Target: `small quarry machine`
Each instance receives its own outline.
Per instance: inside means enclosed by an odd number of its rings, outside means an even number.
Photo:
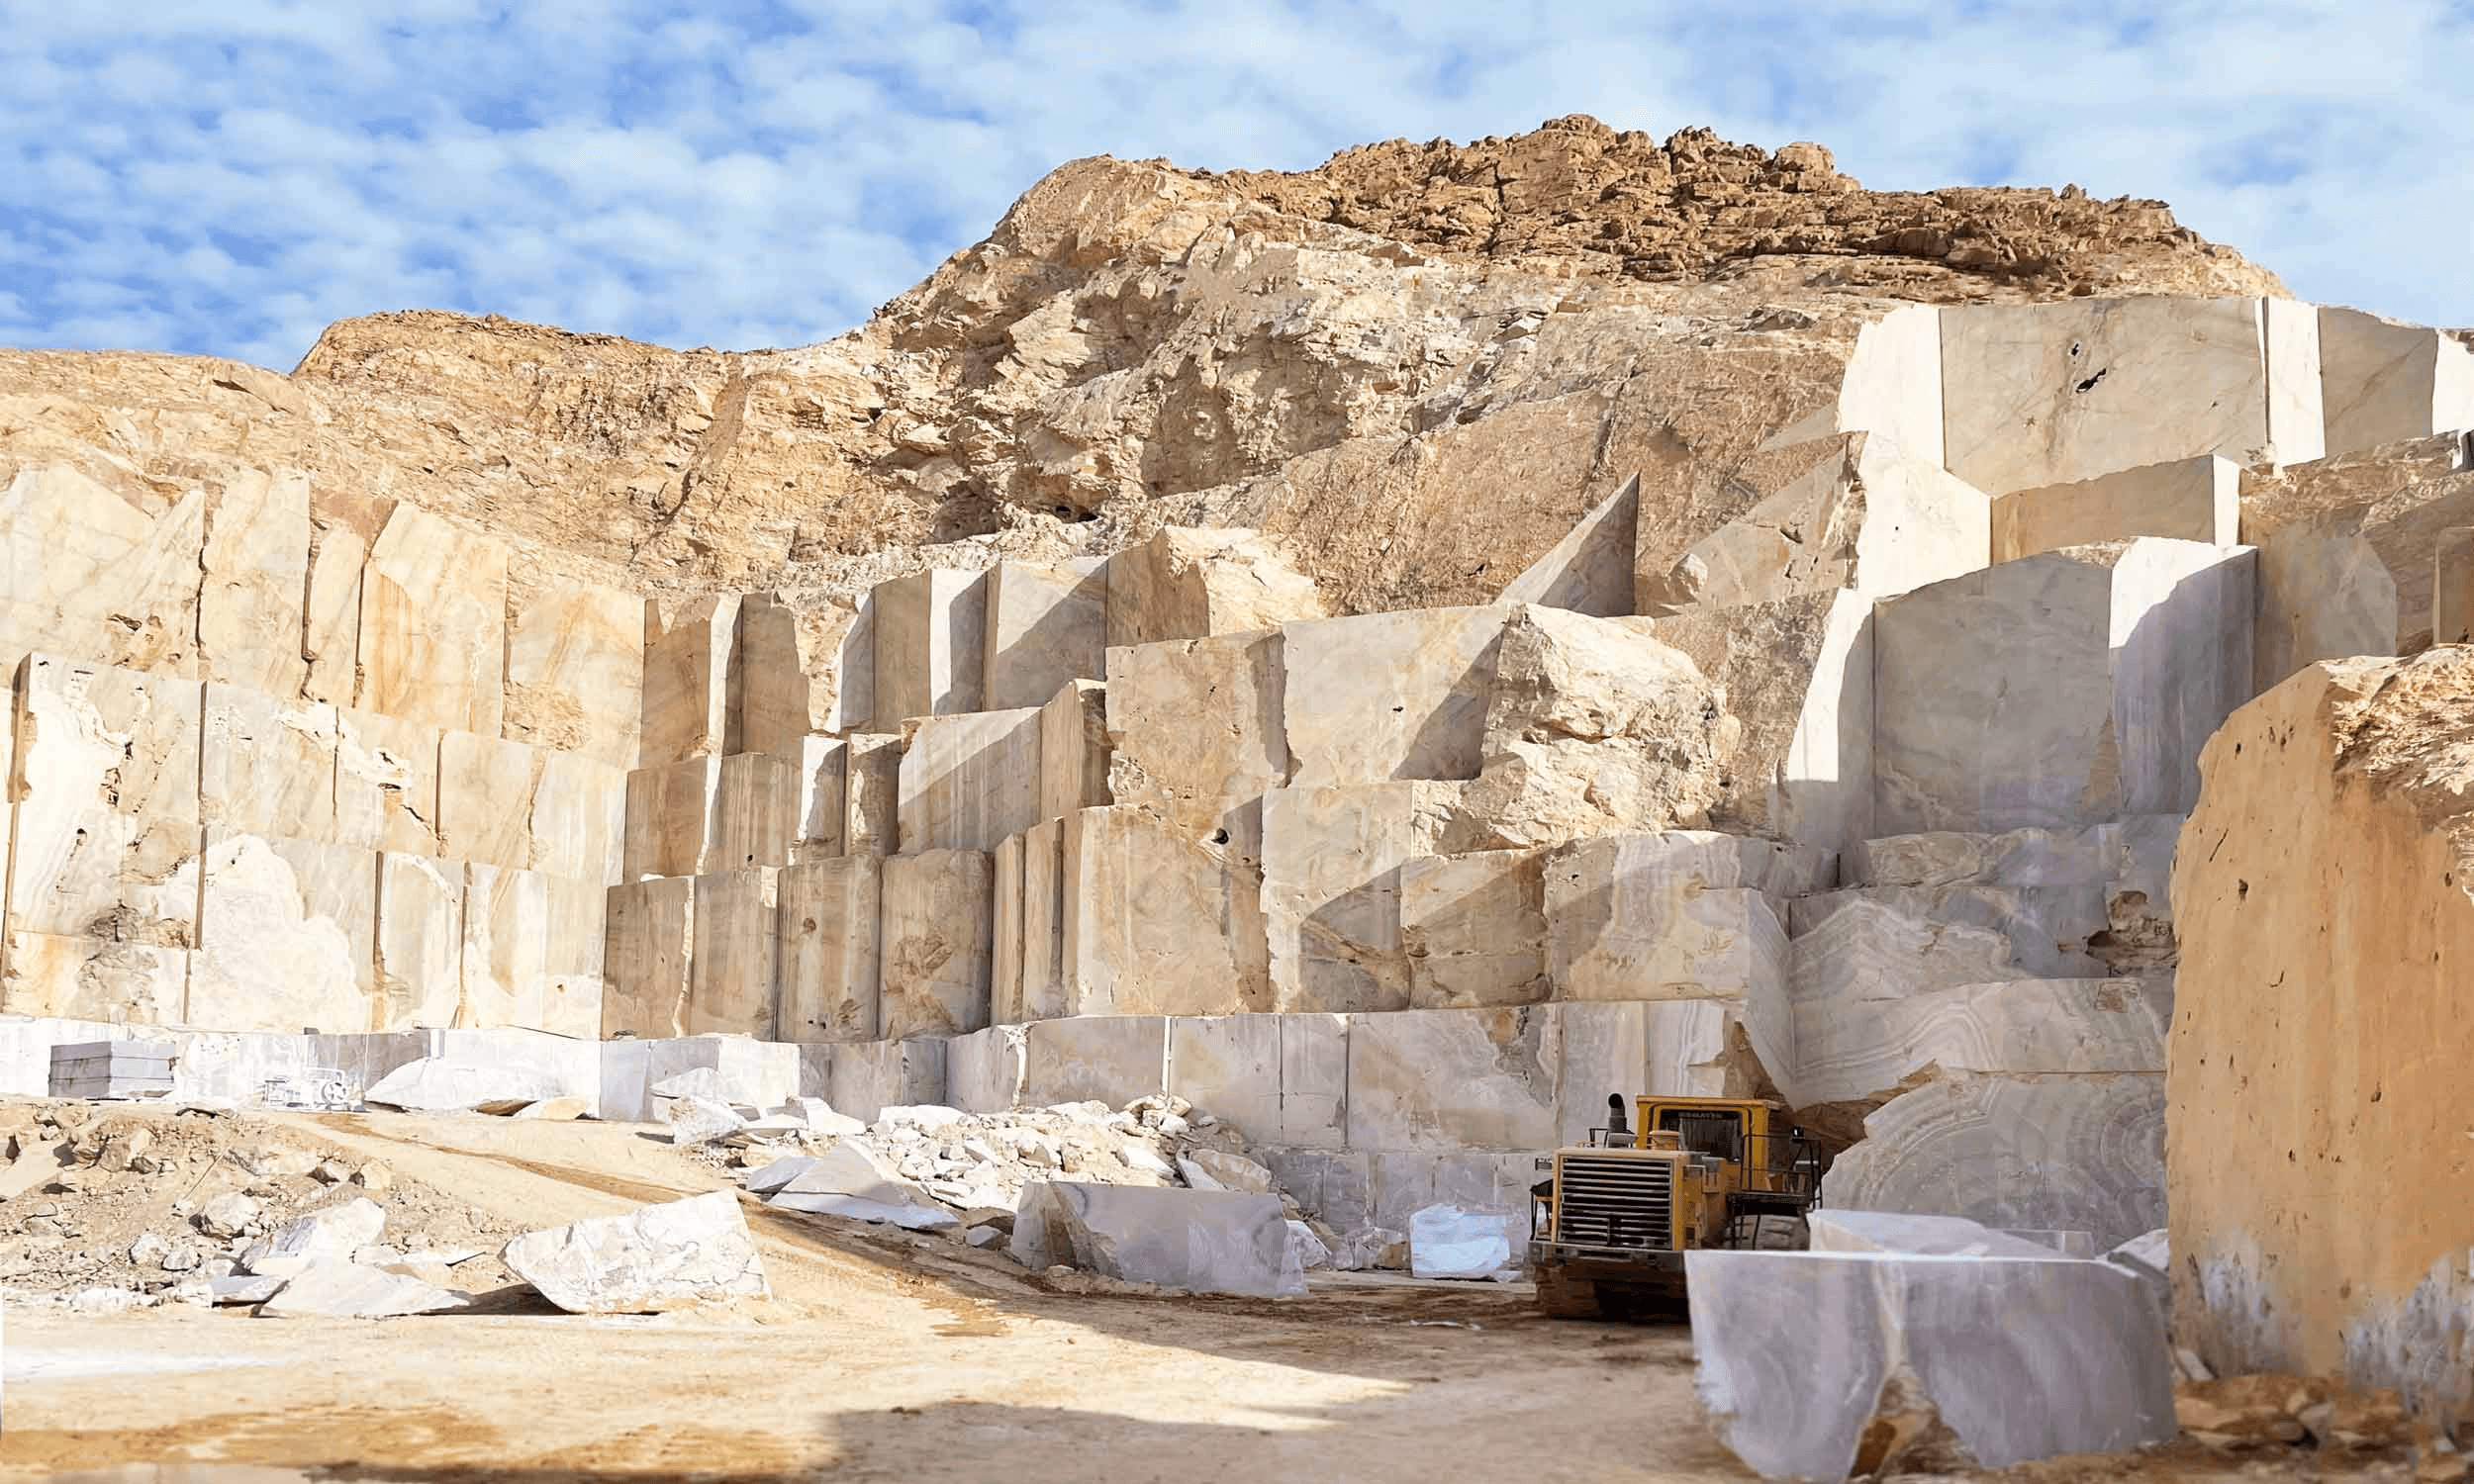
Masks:
[[[1803,1248],[1805,1214],[1819,1201],[1819,1146],[1798,1128],[1776,1129],[1785,1110],[1777,1103],[1754,1099],[1638,1097],[1636,1130],[1619,1093],[1609,1096],[1609,1124],[1590,1130],[1585,1146],[1564,1148],[1537,1162],[1552,1175],[1533,1186],[1533,1222],[1529,1255],[1541,1306],[1550,1316],[1578,1318],[1681,1312],[1684,1292],[1684,1252],[1697,1248]]]

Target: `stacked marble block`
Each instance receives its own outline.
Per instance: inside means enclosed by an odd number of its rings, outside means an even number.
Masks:
[[[10,781],[6,954],[0,1007],[10,1013],[238,1031],[521,1025],[594,1035],[600,1014],[603,891],[617,878],[624,765],[634,750],[642,601],[617,589],[514,583],[500,543],[405,505],[314,489],[300,475],[243,471],[143,509],[65,467],[21,469],[0,497],[0,537],[23,556],[0,621],[13,675],[0,755]]]

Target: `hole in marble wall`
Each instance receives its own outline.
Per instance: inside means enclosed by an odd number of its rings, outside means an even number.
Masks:
[[[2109,368],[2099,370],[2093,375],[2081,381],[2076,384],[2076,391],[2083,394],[2091,390],[2103,380],[2108,373]]]

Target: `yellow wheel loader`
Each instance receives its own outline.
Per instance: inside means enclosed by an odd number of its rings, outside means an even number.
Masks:
[[[1552,1175],[1534,1185],[1533,1237],[1528,1255],[1542,1309],[1551,1316],[1580,1318],[1682,1313],[1685,1252],[1698,1248],[1804,1248],[1804,1215],[1819,1201],[1819,1145],[1797,1128],[1777,1129],[1785,1109],[1765,1100],[1640,1096],[1634,1126],[1620,1093],[1609,1096],[1609,1124],[1589,1131],[1586,1145],[1562,1149],[1537,1162]]]

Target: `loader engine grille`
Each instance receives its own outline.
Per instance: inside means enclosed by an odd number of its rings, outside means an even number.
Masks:
[[[1559,1210],[1555,1240],[1561,1243],[1615,1248],[1665,1250],[1672,1246],[1673,1163],[1669,1160],[1573,1155],[1562,1158],[1559,1168]]]

